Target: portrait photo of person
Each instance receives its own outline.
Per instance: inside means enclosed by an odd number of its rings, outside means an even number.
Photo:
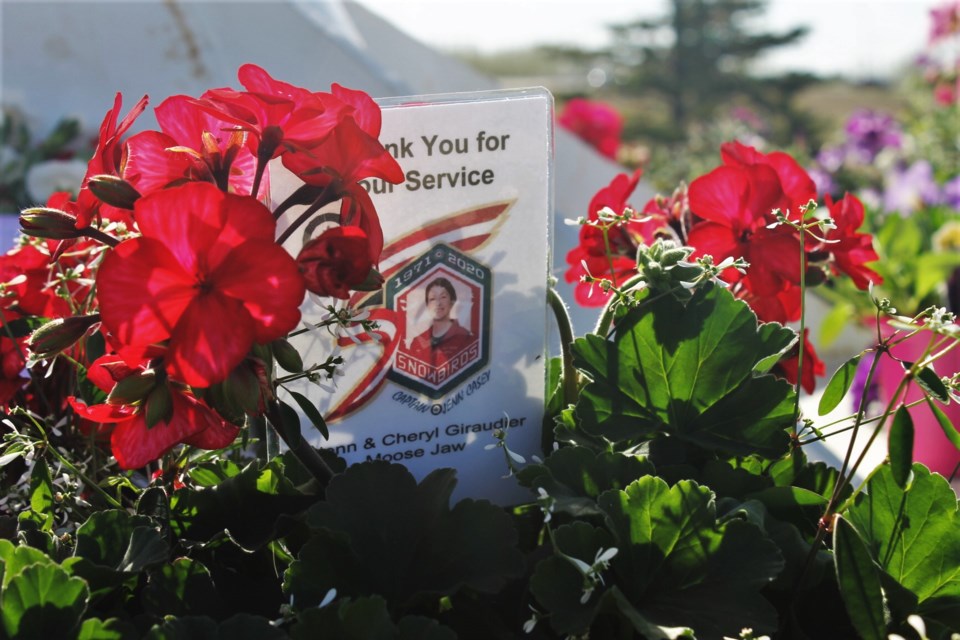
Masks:
[[[475,338],[470,329],[461,325],[454,310],[457,305],[457,292],[453,284],[447,277],[439,276],[428,281],[424,289],[424,304],[429,326],[413,338],[408,345],[408,351],[411,356],[434,366],[441,366],[468,346]]]

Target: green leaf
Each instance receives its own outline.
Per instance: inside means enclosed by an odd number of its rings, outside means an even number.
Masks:
[[[540,604],[550,613],[549,624],[557,633],[580,635],[588,630],[602,603],[597,593],[586,602],[580,601],[585,578],[570,559],[571,557],[591,565],[599,549],[607,549],[614,545],[614,540],[608,531],[593,526],[585,522],[579,521],[558,527],[554,533],[557,550],[564,554],[549,557],[538,563],[529,583],[531,592]]]
[[[191,467],[188,472],[191,479],[196,484],[201,487],[212,487],[227,479],[235,476],[239,474],[241,469],[237,464],[229,460],[218,459],[207,462]]]
[[[154,625],[144,637],[148,640],[204,640],[218,638],[218,626],[217,621],[210,617],[204,616],[186,616],[182,617],[165,619],[162,623]]]
[[[298,464],[289,452],[265,465],[258,461],[251,462],[242,472],[221,482],[215,486],[200,490],[178,490],[170,497],[171,526],[175,534],[187,540],[206,542],[228,531],[230,538],[246,550],[254,550],[274,539],[288,520],[284,517],[296,515],[318,500],[319,496],[302,494],[289,480],[296,473]]]
[[[27,638],[65,638],[73,636],[78,628],[87,604],[89,593],[85,581],[76,577],[71,577],[62,567],[52,564],[34,564],[26,567],[10,580],[3,592],[1,615],[4,628],[9,636]]]
[[[781,572],[783,561],[776,546],[755,526],[739,519],[717,521],[712,491],[691,481],[679,481],[671,488],[659,477],[645,476],[630,484],[625,490],[605,492],[598,498],[612,542],[608,544],[603,531],[587,534],[581,526],[577,531],[578,559],[590,565],[597,548],[613,546],[619,549],[603,576],[606,587],[617,586],[630,605],[647,623],[668,629],[690,627],[701,637],[736,636],[742,627],[748,626],[761,633],[776,629],[776,611],[759,592]],[[580,573],[568,560],[554,556],[539,579],[544,583],[550,578],[567,582]],[[551,615],[569,616],[578,612],[568,592],[563,600],[553,600],[548,610]],[[573,573],[562,564],[570,564]]]
[[[887,465],[881,465],[870,478],[864,491],[857,495],[854,505],[846,513],[847,518],[860,534],[878,565],[903,587],[915,595],[918,603],[916,613],[952,628],[960,628],[960,520],[956,495],[946,480],[919,464],[913,464],[914,479],[906,491],[895,482],[892,469]]]
[[[790,330],[773,324],[758,328],[756,317],[747,305],[719,286],[701,289],[685,304],[669,296],[648,302],[622,320],[612,341],[593,335],[577,340],[573,347],[576,363],[592,381],[582,391],[575,413],[583,431],[603,437],[624,448],[665,434],[702,447],[734,454],[760,453],[773,458],[786,452],[789,441],[785,429],[793,421],[793,391],[787,383],[767,375],[755,376],[753,370],[758,362],[784,348],[796,335]]]
[[[281,423],[272,425],[279,431],[283,430],[281,434],[285,441],[290,442],[298,440],[301,436],[301,426],[299,416],[294,408],[284,402],[280,401],[279,404]]]
[[[290,630],[290,637],[296,640],[313,640],[317,638],[335,638],[339,640],[455,640],[457,636],[448,628],[441,625],[435,620],[419,616],[405,616],[395,625],[391,618],[386,602],[381,596],[359,598],[320,608],[311,608],[300,612],[297,621]]]
[[[834,545],[837,579],[847,611],[855,628],[864,640],[886,640],[886,626],[884,618],[884,605],[878,567],[874,563],[864,543],[853,526],[841,517],[837,517],[834,533]]]
[[[102,620],[98,618],[88,618],[83,621],[76,640],[136,640],[141,635],[133,625],[117,618],[111,618],[106,620]]]
[[[41,516],[42,520],[42,530],[48,531],[52,528],[54,499],[53,494],[53,484],[47,464],[43,459],[37,459],[34,464],[30,479],[30,506],[33,512]]]
[[[201,563],[188,558],[178,558],[170,564],[166,564],[151,572],[150,582],[143,591],[142,598],[144,609],[150,613],[159,617],[167,615],[182,616],[207,614],[214,615],[222,605],[207,568]]]
[[[652,475],[655,471],[653,465],[641,457],[609,452],[596,453],[584,447],[573,446],[560,449],[551,454],[542,465],[528,465],[517,474],[520,484],[534,489],[540,487],[556,500],[555,510],[577,516],[600,513],[596,504],[596,499],[602,492],[612,489],[622,489],[641,476]]]
[[[917,374],[915,379],[919,386],[924,390],[926,394],[944,403],[949,402],[949,394],[946,387],[943,382],[933,369],[934,368],[928,366],[921,369]]]
[[[912,472],[914,436],[914,427],[912,419],[907,408],[901,405],[896,412],[889,431],[888,447],[890,464],[894,480],[899,487],[907,488],[911,478]]]
[[[858,354],[840,366],[831,378],[824,390],[818,408],[818,415],[823,416],[834,410],[840,403],[846,395],[853,382],[862,354]]]
[[[329,440],[329,432],[325,420],[317,407],[307,398],[303,395],[297,392],[287,389],[288,393],[292,396],[300,408],[325,440]]]
[[[960,435],[950,419],[928,396],[926,399],[929,407],[945,435],[956,448],[960,452]]]
[[[91,563],[122,573],[137,573],[149,566],[165,561],[169,555],[169,547],[160,534],[151,518],[145,516],[133,515],[121,510],[105,510],[93,513],[77,530],[77,544],[73,555],[83,558]]]
[[[404,466],[377,461],[353,465],[329,482],[325,501],[315,504],[306,514],[307,525],[315,529],[327,529],[328,533],[317,531],[285,574],[284,587],[301,607],[317,603],[321,591],[334,587],[344,596],[383,595],[393,607],[426,594],[433,596],[450,595],[463,586],[492,594],[523,570],[522,555],[516,547],[517,535],[506,512],[485,501],[463,500],[450,509],[449,501],[456,482],[453,469],[433,470],[419,485]],[[346,550],[331,551],[331,537],[350,542]]]
[[[287,640],[289,636],[283,630],[273,626],[267,618],[245,613],[236,614],[219,624],[219,638],[223,640]]]
[[[16,545],[5,539],[0,539],[0,576],[2,580],[2,586],[4,587],[25,568],[37,564],[55,564],[51,558],[38,549],[24,545]]]

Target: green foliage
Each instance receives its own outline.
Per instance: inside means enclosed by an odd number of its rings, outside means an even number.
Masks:
[[[494,593],[522,571],[522,557],[516,546],[516,533],[506,513],[486,501],[462,500],[451,508],[448,503],[456,482],[453,470],[438,470],[429,474],[419,485],[403,466],[377,461],[352,466],[330,483],[325,501],[315,504],[306,514],[306,523],[315,530],[284,577],[284,587],[299,608],[317,605],[330,587],[347,596],[380,595],[394,607],[410,606],[429,597],[448,596],[465,587],[484,593]]]
[[[917,464],[912,467],[913,481],[906,489],[901,488],[890,466],[881,466],[873,475],[846,515],[867,548],[873,561],[900,589],[885,588],[888,593],[908,592],[907,602],[915,602],[914,608],[903,613],[916,613],[938,629],[960,629],[960,522],[956,495],[943,477],[929,472],[924,466]]]
[[[556,554],[540,563],[531,579],[531,592],[550,614],[550,624],[559,634],[582,634],[604,606],[614,606],[630,621],[636,632],[665,638],[674,637],[687,626],[703,637],[737,634],[743,625],[765,632],[776,627],[776,611],[759,593],[781,570],[784,562],[777,548],[758,528],[737,518],[723,522],[717,520],[712,491],[687,480],[670,487],[661,479],[647,475],[622,490],[605,491],[598,499],[604,526],[596,528],[581,522],[559,527],[554,535]],[[582,569],[611,547],[618,549],[607,570],[597,571],[599,583],[589,581],[590,574]]]
[[[724,288],[704,286],[685,304],[668,295],[647,301],[620,322],[612,342],[592,334],[576,341],[573,348],[577,364],[593,381],[584,388],[575,411],[581,430],[609,440],[620,450],[657,437],[675,438],[704,449],[735,454],[759,453],[773,458],[786,452],[788,441],[785,429],[792,424],[794,394],[789,385],[771,376],[753,374],[757,363],[787,347],[796,336],[790,330],[772,325],[758,328],[756,317],[744,302],[738,301]]]
[[[4,629],[10,638],[59,638],[70,637],[78,628],[87,605],[89,594],[86,583],[81,578],[71,577],[67,571],[51,561],[32,564],[23,568],[10,579],[3,589],[1,614]]]

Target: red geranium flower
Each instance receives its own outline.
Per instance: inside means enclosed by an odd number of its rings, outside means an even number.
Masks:
[[[636,273],[636,251],[640,242],[653,242],[655,231],[664,225],[662,220],[641,222],[637,220],[610,227],[605,242],[602,230],[592,225],[582,225],[579,233],[580,243],[567,254],[567,261],[570,266],[565,275],[566,282],[578,282],[575,288],[575,297],[578,303],[584,306],[603,306],[611,294],[600,291],[594,291],[595,285],[581,280],[588,273],[595,278],[606,278],[619,285]],[[587,220],[598,221],[601,209],[608,208],[619,216],[630,206],[627,202],[638,184],[642,171],[638,170],[631,175],[619,174],[605,187],[599,190],[590,201]]]
[[[257,157],[263,161],[280,156],[290,150],[315,146],[322,142],[342,118],[345,104],[337,100],[331,100],[329,94],[315,93],[272,78],[264,69],[252,64],[245,64],[238,70],[238,78],[247,91],[241,92],[227,88],[210,90],[203,94],[198,104],[215,115],[251,133],[248,143]]]
[[[297,258],[297,262],[304,276],[308,290],[319,295],[348,299],[351,291],[366,280],[373,266],[367,250],[368,240],[361,228],[340,226],[329,229],[303,246]]]
[[[246,134],[198,106],[195,100],[186,96],[173,96],[162,102],[154,111],[162,132],[148,131],[134,135],[127,142],[127,157],[124,176],[143,195],[168,186],[186,181],[206,181],[217,185],[221,190],[244,194],[250,193],[253,184],[257,160],[245,145]],[[258,195],[263,195],[269,190],[264,181]]]
[[[184,443],[203,449],[220,449],[232,443],[239,431],[238,427],[226,422],[214,411],[183,386],[161,381],[157,384],[168,385],[173,413],[168,421],[162,420],[148,427],[142,405],[102,404],[89,406],[72,396],[67,399],[79,417],[95,423],[114,425],[110,438],[111,449],[121,468],[128,469],[140,468],[165,454],[178,444]],[[95,360],[88,370],[88,379],[105,392],[109,393],[119,381],[130,376],[140,374],[147,369],[147,362],[131,367],[118,355],[108,355]]]
[[[832,268],[834,273],[843,272],[850,276],[857,287],[866,290],[870,283],[881,284],[883,280],[880,275],[864,265],[878,260],[879,256],[873,247],[871,235],[857,232],[864,222],[864,209],[861,201],[851,194],[847,194],[840,200],[835,203],[829,195],[824,198],[836,226],[826,234],[826,239],[833,242],[824,243],[819,249],[829,251],[833,256]]]
[[[225,194],[209,183],[193,183],[144,196],[135,203],[135,214],[143,237],[126,240],[105,256],[96,281],[103,325],[124,345],[148,345],[170,339],[167,369],[174,378],[193,386],[205,387],[223,380],[248,352],[253,343],[267,343],[282,336],[295,327],[300,317],[299,306],[304,294],[304,284],[294,259],[274,242],[275,223],[269,211],[253,197]]]
[[[695,248],[694,257],[711,254],[717,262],[729,257],[746,259],[750,265],[746,277],[731,269],[723,275],[730,282],[742,281],[743,288],[756,297],[775,298],[799,284],[802,267],[799,237],[795,230],[784,225],[771,229],[766,228],[774,219],[769,213],[778,208],[793,221],[799,219],[802,207],[816,196],[815,184],[806,172],[788,155],[781,153],[764,154],[737,142],[723,145],[722,154],[724,165],[693,181],[688,189],[691,212],[702,220],[689,229],[688,243]],[[765,320],[785,321],[791,319],[760,317]]]
[[[117,216],[110,213],[116,208],[101,203],[88,188],[87,183],[90,177],[103,174],[121,176],[123,161],[123,148],[120,140],[133,124],[136,118],[143,112],[147,105],[147,96],[143,97],[118,124],[119,113],[122,105],[122,96],[118,93],[115,98],[114,106],[106,115],[101,125],[97,147],[90,162],[77,199],[76,208],[77,221],[76,225],[78,229],[89,226],[96,215],[115,220]]]

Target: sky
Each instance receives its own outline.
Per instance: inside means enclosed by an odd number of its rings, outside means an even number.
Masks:
[[[356,0],[361,4],[390,21],[400,29],[424,43],[442,49],[470,49],[486,53],[538,44],[575,44],[587,47],[601,46],[608,41],[606,25],[662,14],[667,4],[665,0]],[[810,71],[824,75],[840,74],[858,78],[881,78],[894,72],[898,66],[908,63],[923,49],[929,27],[929,9],[943,5],[946,0],[771,0],[758,28],[775,32],[788,30],[794,26],[807,25],[811,30],[801,43],[781,49],[762,62],[759,70],[775,72],[790,70]]]

